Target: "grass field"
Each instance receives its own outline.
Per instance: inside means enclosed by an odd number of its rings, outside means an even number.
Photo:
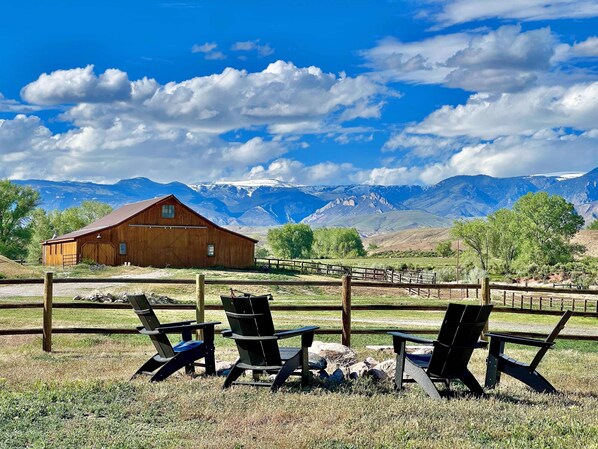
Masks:
[[[264,389],[238,387],[222,392],[223,378],[198,376],[192,379],[177,374],[161,384],[150,384],[144,379],[128,382],[129,375],[153,352],[148,338],[140,335],[54,335],[53,354],[42,353],[40,336],[0,336],[0,448],[385,448],[598,448],[598,388],[596,383],[598,368],[598,343],[561,340],[542,362],[541,370],[563,394],[557,395],[535,394],[508,378],[484,400],[463,396],[458,399],[436,402],[424,396],[418,387],[409,385],[405,391],[395,392],[391,383],[360,379],[329,390],[317,382],[305,389],[291,382],[275,395]],[[439,325],[443,313],[359,311],[353,313],[353,328],[382,327],[433,329]],[[129,328],[138,324],[132,311],[54,309],[54,326],[104,326]],[[339,288],[291,287],[274,287],[275,304],[339,304]],[[315,323],[325,328],[340,327],[339,312],[274,312],[274,320],[280,329]],[[556,317],[495,314],[490,324],[492,330],[534,330],[546,332],[554,325]],[[352,304],[383,303],[413,303],[446,304],[446,301],[398,297],[396,291],[355,289]],[[0,310],[0,328],[41,326],[40,309]],[[387,335],[354,335],[351,343],[361,359],[371,355],[379,361],[393,357],[392,352],[367,349],[366,345],[391,343]],[[193,286],[135,285],[135,290],[158,291],[183,300],[193,300]],[[567,326],[566,332],[598,334],[598,319],[574,317]],[[237,353],[229,341],[217,336],[217,359],[233,361]],[[156,270],[115,268],[104,271],[101,277],[150,274]],[[472,360],[472,372],[482,381],[485,367],[485,353],[479,350]],[[192,312],[157,311],[163,322],[192,318]],[[207,285],[207,302],[217,304],[224,287]],[[194,270],[167,270],[165,276],[193,278]],[[206,277],[238,278],[239,272],[207,271]],[[528,360],[535,354],[528,349],[514,348],[514,357]],[[36,297],[3,295],[0,302],[30,301]],[[220,311],[209,311],[207,318],[225,321]],[[315,336],[323,341],[339,341],[339,335]],[[265,292],[269,287],[246,287],[253,293]],[[103,290],[128,289],[121,286],[102,286]],[[299,279],[295,276],[276,275],[277,279]],[[64,295],[55,301],[70,301],[72,296]],[[262,279],[266,274],[242,275]],[[83,267],[77,276],[88,273]]]

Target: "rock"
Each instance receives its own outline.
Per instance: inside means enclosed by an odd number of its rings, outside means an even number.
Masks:
[[[227,376],[232,368],[233,367],[233,363],[225,361],[216,361],[215,365],[216,371],[216,375],[221,376]]]
[[[380,351],[393,350],[393,346],[391,345],[366,345],[366,348],[369,349],[377,351]]]
[[[314,341],[310,349],[310,351],[323,357],[330,363],[337,363],[341,365],[351,365],[357,362],[357,357],[354,351],[348,347],[337,343],[326,343],[319,341]]]
[[[94,302],[111,303],[128,303],[127,294],[129,293],[122,293],[117,296],[108,293],[94,292],[88,296],[77,296],[72,299],[77,300],[82,300]],[[162,304],[178,304],[177,300],[164,295],[157,295],[154,293],[148,293],[146,296],[151,305]]]
[[[309,369],[316,370],[324,370],[327,368],[328,364],[327,360],[323,357],[310,351],[308,354],[309,356]]]
[[[327,378],[328,382],[338,384],[343,382],[345,378],[343,371],[339,368],[338,368]]]
[[[382,371],[388,376],[386,377],[394,377],[396,368],[396,361],[393,359],[388,359],[376,365],[375,369]]]
[[[356,379],[365,375],[365,374],[370,368],[367,363],[363,362],[359,362],[359,363],[354,364],[349,367],[349,378],[352,379]]]
[[[407,353],[423,355],[421,354],[430,354],[434,351],[432,346],[412,346],[410,347],[406,347],[406,351]]]
[[[376,367],[368,370],[365,374],[374,378],[375,380],[380,381],[385,380],[389,378],[388,374],[384,371]]]
[[[373,358],[371,357],[367,357],[364,362],[368,367],[372,367],[376,366],[379,362]]]

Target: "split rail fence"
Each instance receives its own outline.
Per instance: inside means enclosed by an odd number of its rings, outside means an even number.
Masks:
[[[280,270],[291,271],[306,274],[312,274],[341,277],[347,275],[360,280],[415,284],[436,284],[436,272],[427,271],[405,270],[396,270],[389,268],[355,267],[337,264],[326,264],[318,262],[287,259],[261,258],[255,258],[255,266],[261,269],[270,270]]]
[[[194,311],[198,321],[204,321],[206,310],[223,310],[219,305],[205,304],[205,285],[240,286],[303,286],[340,287],[340,305],[280,305],[275,302],[270,306],[273,311],[292,311],[299,312],[332,311],[340,312],[341,329],[319,329],[318,334],[341,334],[341,343],[350,346],[352,334],[378,334],[397,329],[376,328],[352,329],[352,313],[362,311],[379,311],[398,312],[413,311],[442,312],[447,309],[442,306],[419,305],[367,304],[351,304],[352,291],[356,288],[381,289],[421,289],[457,291],[453,298],[463,298],[463,291],[475,293],[478,301],[483,304],[495,304],[494,313],[519,313],[539,315],[560,315],[563,309],[575,309],[574,316],[598,318],[598,290],[578,290],[566,292],[570,297],[555,296],[563,293],[563,289],[491,284],[487,278],[478,284],[419,284],[361,281],[355,281],[347,274],[340,280],[307,281],[208,279],[203,275],[197,275],[195,279],[70,278],[54,278],[52,273],[46,273],[43,279],[0,279],[0,285],[24,285],[43,284],[43,302],[28,302],[0,303],[0,310],[15,309],[42,309],[42,328],[0,329],[0,336],[13,335],[42,334],[42,349],[48,352],[52,351],[52,334],[137,334],[136,328],[60,327],[52,327],[53,309],[98,309],[131,310],[131,305],[122,303],[54,302],[53,288],[54,284],[74,283],[97,284],[164,284],[195,285],[195,303],[169,305],[154,305],[154,309],[177,311],[187,310]],[[558,337],[565,339],[598,341],[598,335],[565,335]],[[417,329],[400,329],[406,332],[421,334],[435,334],[436,331]],[[512,332],[516,335],[535,337],[545,336],[530,332]],[[571,297],[572,293],[583,298]]]

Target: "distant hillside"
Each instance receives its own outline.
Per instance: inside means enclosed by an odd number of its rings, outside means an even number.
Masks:
[[[450,226],[454,220],[437,216],[424,211],[404,210],[399,211],[394,211],[381,214],[373,214],[339,218],[326,224],[326,226],[336,226],[355,227],[363,234],[370,235],[378,233],[384,233],[406,229]]]
[[[450,228],[434,228],[412,229],[398,231],[375,235],[365,239],[364,243],[367,248],[371,244],[378,246],[373,252],[398,251],[407,251],[411,250],[422,251],[430,251],[434,250],[439,242],[450,239]]]
[[[429,187],[402,185],[389,186],[363,185],[297,186],[276,180],[250,180],[228,183],[196,183],[189,186],[178,182],[163,184],[144,178],[122,180],[114,184],[101,184],[82,182],[55,182],[39,180],[14,181],[19,184],[31,186],[41,193],[42,207],[48,210],[66,208],[78,205],[85,200],[99,200],[118,208],[125,204],[168,194],[173,194],[196,211],[221,225],[236,226],[277,226],[287,223],[305,222],[317,226],[355,226],[360,232],[368,234],[411,228],[449,226],[454,218],[483,217],[502,208],[509,208],[524,194],[543,191],[564,196],[589,223],[598,217],[598,168],[588,173],[564,177],[538,175],[507,178],[496,178],[484,175],[451,177]]]

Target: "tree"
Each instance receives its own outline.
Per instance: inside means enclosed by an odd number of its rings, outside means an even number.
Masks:
[[[449,257],[453,255],[454,253],[452,249],[452,243],[449,239],[445,241],[440,241],[436,246],[435,251],[439,256],[444,257]]]
[[[26,247],[31,235],[31,217],[33,212],[39,201],[39,193],[30,187],[22,187],[12,183],[8,180],[0,180],[0,254],[12,259],[23,258],[26,254]]]
[[[451,231],[454,237],[463,240],[475,255],[477,260],[480,262],[480,266],[484,271],[488,271],[488,259],[490,235],[490,227],[487,222],[481,219],[468,220],[470,221],[460,220],[455,222]]]
[[[570,244],[571,238],[580,230],[584,223],[583,219],[575,210],[573,205],[558,195],[549,195],[545,192],[534,193],[530,192],[517,200],[513,207],[513,211],[516,215],[518,226],[521,231],[521,241],[520,248],[522,260],[529,263],[533,262],[539,265],[553,265],[560,262],[567,262],[571,260],[576,250],[575,246]]]
[[[586,229],[591,230],[598,230],[598,219],[596,219],[590,223],[587,227]]]
[[[499,259],[501,263],[501,268],[504,273],[510,273],[512,270],[512,265],[519,253],[519,249],[521,244],[521,228],[516,213],[511,210],[505,209],[501,209],[488,216],[490,243],[490,250],[493,256]]]
[[[47,212],[42,209],[36,209],[32,215],[31,226],[32,235],[31,240],[28,246],[28,260],[32,262],[36,262],[40,260],[42,256],[41,242],[82,228],[106,215],[112,211],[112,207],[108,204],[97,201],[83,201],[80,206],[71,207],[63,211],[57,210]]]
[[[365,256],[366,254],[361,237],[355,228],[322,228],[314,231],[314,240],[312,250],[312,257],[324,258],[361,257]]]
[[[269,230],[267,236],[268,242],[273,252],[276,257],[293,259],[303,257],[309,257],[312,247],[314,235],[309,225],[303,224],[295,224],[287,223],[281,227]]]

